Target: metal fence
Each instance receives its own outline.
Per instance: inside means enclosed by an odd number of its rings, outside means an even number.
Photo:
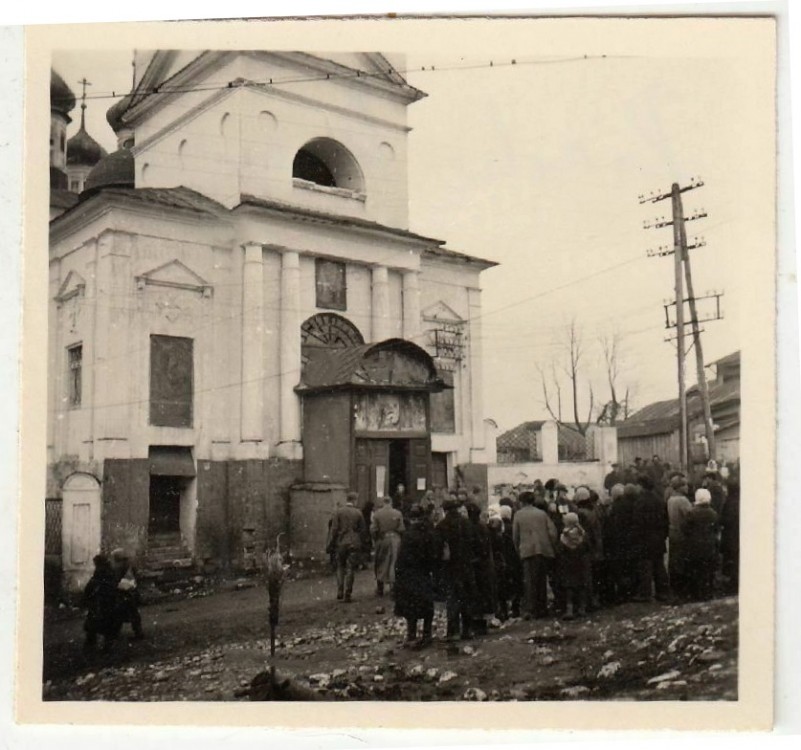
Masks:
[[[62,500],[55,498],[46,498],[45,515],[45,555],[61,556],[62,552]]]

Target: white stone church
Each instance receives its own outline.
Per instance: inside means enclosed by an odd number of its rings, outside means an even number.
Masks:
[[[494,460],[482,403],[481,272],[496,264],[445,248],[443,241],[415,234],[408,226],[407,164],[408,142],[407,108],[423,97],[382,54],[309,54],[296,52],[138,51],[133,90],[109,110],[108,119],[118,138],[118,149],[81,173],[69,200],[57,176],[69,168],[69,145],[58,139],[75,101],[52,83],[51,174],[48,457],[48,497],[62,499],[64,569],[69,586],[79,586],[91,572],[91,557],[99,550],[124,545],[144,563],[247,567],[280,532],[295,555],[322,555],[328,516],[350,488],[359,493],[361,503],[392,494],[401,482],[417,498],[435,485],[486,484],[486,462]]]

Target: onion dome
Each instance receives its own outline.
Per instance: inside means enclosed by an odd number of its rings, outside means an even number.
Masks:
[[[84,192],[94,192],[107,187],[117,187],[134,188],[135,181],[134,157],[129,149],[120,149],[103,157],[95,166],[89,174],[84,185]]]
[[[65,116],[75,107],[76,102],[75,95],[63,79],[55,71],[51,69],[50,97],[51,105],[51,110],[59,113]]]
[[[116,133],[124,127],[122,121],[122,116],[129,107],[131,100],[131,94],[128,94],[119,100],[109,108],[106,114],[106,118],[108,123],[114,132]]]
[[[82,123],[82,125],[78,132],[67,141],[67,165],[74,166],[81,165],[92,166],[96,165],[103,157],[107,156],[105,149],[92,138],[86,131]]]

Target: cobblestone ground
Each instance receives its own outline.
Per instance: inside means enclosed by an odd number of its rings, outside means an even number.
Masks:
[[[403,648],[404,621],[393,616],[391,598],[376,599],[368,571],[357,576],[356,599],[351,605],[335,602],[333,578],[319,577],[285,584],[275,668],[329,700],[737,700],[737,599],[733,597],[677,606],[633,603],[597,612],[582,620],[568,622],[512,620],[490,629],[489,635],[448,648],[441,640],[422,652]],[[254,581],[244,581],[205,596],[142,607],[148,639],[130,642],[125,635],[109,655],[86,655],[81,651],[82,625],[79,616],[45,623],[43,696],[47,700],[175,701],[243,701],[250,681],[270,664],[265,591]],[[434,629],[439,640],[444,636],[444,616],[438,611]]]

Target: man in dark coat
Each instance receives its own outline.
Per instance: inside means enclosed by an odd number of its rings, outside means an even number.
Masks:
[[[669,585],[664,560],[669,525],[666,504],[657,493],[649,475],[641,475],[640,480],[640,490],[632,510],[632,533],[637,556],[637,586],[634,601],[651,602],[655,591],[657,601],[666,601],[669,597]]]
[[[441,551],[441,582],[445,599],[447,619],[447,640],[457,640],[460,630],[463,639],[469,639],[471,635],[470,625],[471,617],[470,604],[474,598],[475,583],[473,578],[471,541],[472,533],[469,521],[460,514],[460,506],[458,500],[450,498],[443,503],[444,517],[436,527],[438,546]]]
[[[727,580],[726,591],[731,594],[737,594],[739,585],[739,544],[740,526],[739,521],[740,489],[738,483],[729,483],[727,498],[722,510],[720,519],[721,527],[721,539],[722,571]]]
[[[405,618],[407,625],[407,643],[416,644],[422,647],[431,643],[434,608],[434,575],[441,553],[436,535],[427,522],[425,512],[419,505],[413,505],[409,514],[409,525],[401,540],[395,571],[395,615]],[[423,623],[422,639],[417,643],[417,622],[422,619]]]
[[[472,530],[472,559],[473,575],[475,582],[475,599],[472,603],[471,609],[473,617],[472,622],[472,628],[475,634],[482,635],[487,634],[487,624],[484,616],[495,616],[497,592],[490,534],[488,527],[481,519],[481,508],[473,502],[468,502],[467,507],[468,517]]]
[[[347,494],[347,500],[344,506],[337,509],[331,525],[327,551],[335,553],[337,566],[337,599],[351,602],[355,571],[366,530],[362,513],[355,505],[358,498],[356,493],[352,492]]]
[[[636,551],[632,531],[632,513],[638,490],[635,484],[613,486],[613,501],[609,514],[606,532],[609,538],[608,546],[611,557],[611,568],[616,604],[628,601],[632,596],[636,571]]]

